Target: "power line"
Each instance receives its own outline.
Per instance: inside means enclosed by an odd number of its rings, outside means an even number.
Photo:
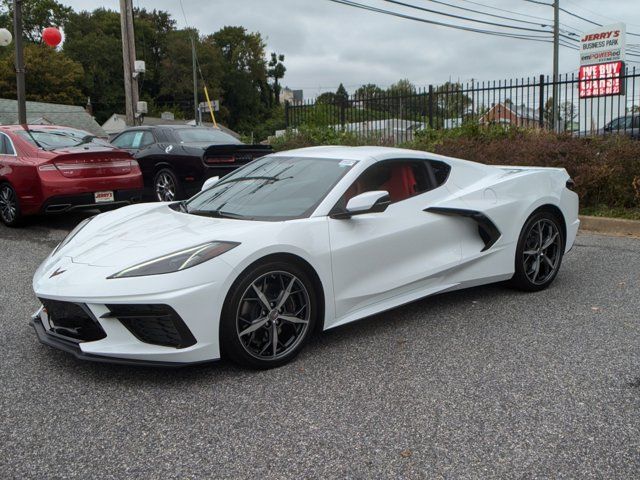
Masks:
[[[516,29],[517,30],[541,33],[550,33],[548,30],[536,29],[514,25],[485,21],[453,14],[446,13],[407,3],[396,0],[383,0],[383,1],[401,6],[439,15],[466,21],[504,28]]]
[[[415,21],[460,30],[484,34],[517,39],[550,43],[549,36],[545,36],[525,34],[520,34],[489,30],[475,28],[435,21],[404,14],[388,10],[378,8],[348,0],[327,0],[331,2],[365,10]]]

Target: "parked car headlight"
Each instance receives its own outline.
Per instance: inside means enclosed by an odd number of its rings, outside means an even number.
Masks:
[[[50,255],[53,256],[66,245],[96,216],[92,216],[84,220],[77,225],[55,248]]]
[[[214,241],[186,249],[141,263],[125,269],[106,278],[109,279],[136,277],[170,273],[180,271],[195,266],[220,255],[236,247],[240,244],[236,242]]]

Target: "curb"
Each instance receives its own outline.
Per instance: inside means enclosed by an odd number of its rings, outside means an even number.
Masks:
[[[607,235],[640,237],[640,221],[636,220],[622,219],[604,217],[586,216],[579,216],[581,222],[580,226],[580,230],[584,232],[598,233]]]

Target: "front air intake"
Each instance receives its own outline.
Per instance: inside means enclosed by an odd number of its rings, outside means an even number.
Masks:
[[[184,322],[173,308],[167,305],[157,304],[142,305],[132,304],[111,304],[106,306],[110,311],[101,318],[114,318],[118,320],[139,340],[145,343],[171,347],[180,349],[194,345],[197,341]]]

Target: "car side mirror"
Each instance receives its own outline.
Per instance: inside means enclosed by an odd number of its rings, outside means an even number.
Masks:
[[[388,191],[371,191],[362,193],[351,198],[348,202],[345,210],[331,215],[332,218],[339,219],[348,219],[355,215],[359,215],[369,213],[383,212],[390,205],[391,201]]]
[[[205,181],[202,186],[201,191],[203,191],[207,190],[219,182],[220,178],[219,176],[215,176],[207,179]]]

